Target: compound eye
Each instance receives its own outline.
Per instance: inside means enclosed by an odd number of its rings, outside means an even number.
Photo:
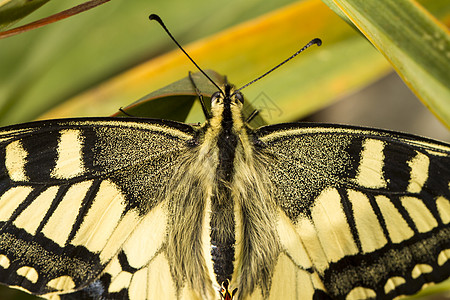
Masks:
[[[221,93],[220,92],[216,92],[212,94],[211,99],[211,103],[213,103],[219,99],[220,99],[221,95]]]
[[[243,95],[239,92],[238,91],[235,95],[235,97],[239,102],[244,103],[244,99]]]

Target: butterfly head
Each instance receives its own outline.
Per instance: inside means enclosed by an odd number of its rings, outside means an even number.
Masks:
[[[232,111],[236,113],[240,114],[244,103],[244,97],[241,92],[235,90],[234,86],[230,85],[231,84],[226,84],[223,89],[214,93],[211,97],[211,111],[213,116],[222,115],[224,111]]]

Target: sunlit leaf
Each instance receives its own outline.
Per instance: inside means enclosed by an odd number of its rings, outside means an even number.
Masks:
[[[111,0],[91,0],[66,10],[38,20],[32,22],[6,31],[0,32],[0,38],[6,38],[48,25],[78,14],[82,12],[87,11],[95,7],[110,1]]]
[[[51,0],[0,0],[0,31],[4,30],[17,22],[32,12],[39,8]]]
[[[450,35],[447,29],[415,2],[407,0],[403,1],[390,0],[382,1],[371,0],[367,1],[345,0],[327,0],[324,2],[331,2],[339,7],[342,11],[390,62],[406,83],[434,114],[449,126],[450,122]]]
[[[194,122],[204,121],[204,115],[200,114],[200,109],[191,109],[195,104],[201,94],[206,108],[210,112],[210,102],[212,94],[217,92],[217,87],[213,84],[201,73],[197,72],[164,87],[147,95],[117,112],[112,116],[127,116],[166,119],[184,122],[191,120]],[[211,70],[204,70],[217,85],[222,86],[227,83],[225,77]],[[245,117],[249,117],[256,109],[251,103],[245,100],[243,110]],[[260,114],[257,114],[250,123],[251,126],[258,127],[267,124]],[[197,89],[194,88],[194,84]],[[197,103],[197,106],[201,104]]]

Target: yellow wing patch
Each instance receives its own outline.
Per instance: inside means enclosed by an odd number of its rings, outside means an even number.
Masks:
[[[121,271],[111,282],[111,283],[108,288],[108,292],[113,293],[119,292],[123,289],[127,289],[130,285],[131,280],[133,275],[130,273],[125,271]]]
[[[58,187],[50,187],[44,191],[21,213],[13,223],[16,227],[25,229],[29,233],[34,235],[42,221],[43,218],[49,209],[51,204],[55,197],[58,191]]]
[[[277,221],[277,230],[281,245],[285,248],[285,250],[296,265],[304,269],[307,269],[312,267],[311,261],[306,252],[305,247],[302,240],[300,236],[295,229],[290,221],[281,210],[278,211],[279,217]]]
[[[438,224],[436,220],[420,198],[405,196],[401,198],[402,204],[408,212],[410,216],[413,220],[419,232],[426,232],[431,230],[437,226]]]
[[[0,267],[2,267],[4,269],[8,269],[10,265],[10,261],[8,257],[6,255],[0,254]]]
[[[365,139],[363,146],[363,150],[361,154],[361,160],[358,171],[358,175],[356,179],[357,183],[364,187],[375,188],[381,188],[386,186],[386,182],[383,176],[384,156],[383,150],[384,148],[384,142],[379,140],[371,139]]]
[[[411,193],[418,193],[420,192],[428,177],[428,170],[430,162],[429,158],[425,155],[421,153],[417,153],[417,154],[411,161],[407,162],[411,169],[410,174],[410,181],[408,186],[407,191]]]
[[[5,151],[5,166],[11,180],[19,182],[24,181],[30,180],[26,174],[25,169],[26,163],[26,159],[28,155],[27,151],[24,149],[20,140],[12,142],[6,146]]]
[[[384,287],[384,290],[387,295],[390,292],[395,291],[396,288],[401,285],[405,283],[407,281],[402,277],[396,276],[388,279]]]
[[[100,262],[105,263],[114,256],[123,245],[123,244],[130,234],[131,229],[135,228],[139,221],[142,219],[135,210],[131,210],[126,212],[126,214],[121,218],[100,254]]]
[[[269,299],[274,300],[278,299],[293,300],[302,298],[305,299],[312,299],[316,288],[318,288],[314,285],[320,282],[318,279],[314,284],[313,276],[317,277],[317,274],[312,274],[305,270],[302,270],[292,262],[290,258],[284,254],[281,254],[278,259],[273,276],[272,285],[270,290]],[[249,297],[249,299],[254,299],[253,297]]]
[[[47,284],[47,286],[58,291],[69,291],[75,287],[75,284],[70,276],[60,276],[60,277],[50,280]]]
[[[85,181],[72,185],[66,193],[64,197],[48,220],[42,231],[44,235],[63,247],[66,243],[79,212],[83,200],[93,181]]]
[[[441,219],[444,224],[446,224],[450,223],[450,200],[441,196],[437,198],[436,203],[437,208]]]
[[[148,267],[148,280],[146,285],[147,287],[147,299],[156,299],[159,297],[162,299],[170,299],[175,297],[176,291],[168,261],[163,253],[159,253],[150,263]]]
[[[31,187],[25,186],[18,186],[11,188],[3,194],[0,198],[0,203],[3,203],[0,207],[0,221],[5,221],[9,220],[13,213],[17,208],[26,198],[33,190]]]
[[[442,251],[441,251],[438,256],[438,264],[441,266],[445,264],[446,262],[450,260],[450,249],[446,249]]]
[[[106,180],[102,182],[93,203],[76,234],[72,242],[73,245],[81,245],[93,252],[100,252],[105,246],[125,209],[125,202],[124,197],[114,183]]]
[[[361,287],[357,287],[353,289],[352,289],[348,295],[347,294],[346,300],[356,300],[367,299],[376,298],[376,294],[374,290],[367,288]]]
[[[307,253],[309,253],[310,258],[315,268],[321,272],[328,267],[329,263],[325,254],[324,249],[318,237],[316,229],[314,225],[310,219],[306,218],[301,218],[296,225],[296,230],[301,237],[302,242],[306,249]]]
[[[318,196],[311,211],[312,220],[321,244],[323,245],[323,249],[329,262],[337,261],[346,256],[358,253],[358,249],[355,243],[348,224],[345,214],[341,205],[341,197],[336,189],[326,189]]]
[[[20,268],[15,272],[19,275],[24,277],[33,283],[36,283],[39,277],[38,273],[34,268],[26,266]]]
[[[123,249],[128,258],[128,261],[131,266],[138,269],[148,264],[148,263],[155,255],[163,243],[166,236],[167,215],[167,211],[164,210],[164,206],[160,204],[147,214],[141,222],[135,227],[133,232],[129,239],[124,244]]]
[[[420,275],[432,272],[433,270],[433,269],[430,265],[424,264],[417,264],[413,269],[411,273],[412,278],[418,278]]]
[[[414,233],[412,229],[408,225],[401,215],[392,203],[390,199],[385,196],[381,195],[375,197],[378,206],[382,214],[385,221],[386,227],[390,238],[393,243],[399,243],[412,237]]]
[[[364,253],[372,252],[386,245],[387,241],[373,209],[369,202],[369,199],[362,192],[350,190],[349,189],[348,194],[349,200],[351,201],[353,213],[362,249]]]
[[[61,136],[58,144],[56,165],[52,171],[51,175],[55,178],[60,179],[68,179],[82,175],[85,171],[84,167],[82,150],[83,146],[83,142],[80,130],[67,129],[69,130],[63,130],[60,132]]]

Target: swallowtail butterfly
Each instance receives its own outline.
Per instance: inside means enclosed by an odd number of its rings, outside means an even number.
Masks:
[[[199,126],[158,119],[126,118],[95,118],[48,120],[0,128],[0,282],[47,298],[82,299],[391,299],[399,295],[413,294],[427,284],[442,281],[450,276],[450,144],[390,131],[338,125],[293,123],[251,128],[242,115],[243,95],[227,83],[211,97],[211,112],[205,123]]]

